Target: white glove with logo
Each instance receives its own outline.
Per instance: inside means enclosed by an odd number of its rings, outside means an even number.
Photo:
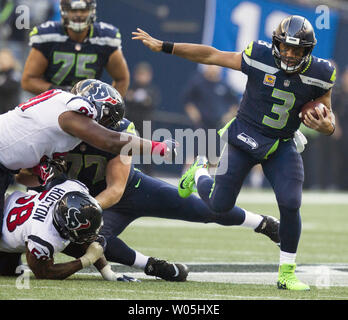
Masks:
[[[305,147],[306,143],[307,145],[307,140],[305,136],[304,136],[300,130],[298,130],[294,133],[294,137],[293,140],[296,146],[297,151],[298,153],[302,153],[304,151]]]

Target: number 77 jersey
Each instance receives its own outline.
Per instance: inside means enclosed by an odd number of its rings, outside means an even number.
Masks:
[[[250,124],[257,127],[258,130],[265,135],[274,138],[290,138],[300,125],[299,113],[302,106],[306,103],[322,96],[326,93],[333,87],[336,76],[336,72],[335,68],[329,61],[311,56],[308,62],[299,73],[287,73],[277,67],[272,54],[272,44],[262,41],[251,42],[247,48],[242,52],[242,72],[248,76],[246,87],[237,117],[244,120]]]

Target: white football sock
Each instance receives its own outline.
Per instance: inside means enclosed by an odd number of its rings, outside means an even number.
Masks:
[[[281,251],[280,252],[280,261],[279,263],[280,265],[285,264],[295,264],[296,257],[296,253],[292,253]]]
[[[260,224],[263,218],[261,215],[250,212],[246,210],[244,210],[245,212],[245,219],[241,226],[249,228],[256,229]]]
[[[136,251],[135,250],[136,256],[133,266],[132,264],[132,268],[133,267],[144,270],[149,258],[148,256],[144,256],[144,255]]]
[[[209,173],[207,169],[208,168],[200,168],[196,170],[195,177],[195,182],[197,186],[198,180],[201,176],[205,175],[210,177]]]

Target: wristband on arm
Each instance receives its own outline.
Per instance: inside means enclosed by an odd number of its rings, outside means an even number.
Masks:
[[[162,44],[162,51],[166,53],[171,54],[173,53],[174,45],[174,44],[175,43],[171,42],[164,41]]]

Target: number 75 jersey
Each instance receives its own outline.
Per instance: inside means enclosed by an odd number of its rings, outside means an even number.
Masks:
[[[287,73],[277,67],[272,54],[272,44],[262,41],[251,42],[247,48],[242,52],[242,72],[248,76],[246,87],[237,117],[246,121],[254,126],[265,135],[274,138],[290,138],[299,127],[301,122],[299,116],[300,109],[305,103],[318,98],[325,94],[333,87],[336,76],[336,71],[334,66],[327,60],[311,56],[308,62],[299,73]]]
[[[110,56],[115,50],[121,50],[121,34],[117,28],[109,24],[101,22],[96,22],[91,26],[87,38],[81,43],[72,40],[66,32],[64,27],[61,22],[48,21],[33,29],[30,35],[29,45],[38,50],[44,55],[48,62],[44,75],[46,80],[57,85],[72,86],[79,81],[88,78],[100,79],[104,68],[107,64]]]

